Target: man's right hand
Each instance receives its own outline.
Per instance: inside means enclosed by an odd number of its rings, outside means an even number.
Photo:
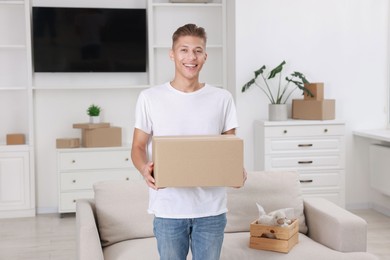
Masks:
[[[153,189],[157,190],[157,188],[155,185],[155,180],[153,176],[153,172],[154,164],[153,162],[148,162],[143,168],[141,173],[144,178],[144,179],[149,187]]]

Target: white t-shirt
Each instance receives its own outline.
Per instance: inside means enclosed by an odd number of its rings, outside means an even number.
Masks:
[[[162,85],[153,87],[142,91],[139,96],[136,107],[136,114],[135,127],[150,135],[159,136],[186,135],[217,135],[234,128],[238,128],[235,105],[231,94],[226,90],[217,88],[207,84],[202,88],[194,92],[187,93],[177,90],[170,85],[170,82]],[[171,218],[194,218],[218,215],[227,212],[226,201],[226,187],[196,187],[194,188],[166,188],[157,190],[149,189],[149,207],[148,212],[158,217]],[[151,138],[148,143],[148,155],[150,159],[152,152]]]

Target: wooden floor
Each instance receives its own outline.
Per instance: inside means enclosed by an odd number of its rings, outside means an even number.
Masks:
[[[61,218],[56,214],[43,214],[33,218],[7,219],[0,219],[0,260],[76,260],[76,238],[75,219],[74,214],[68,214]],[[390,260],[390,218],[372,210],[354,210],[353,212],[365,219],[368,223],[368,251],[377,255],[382,260]]]

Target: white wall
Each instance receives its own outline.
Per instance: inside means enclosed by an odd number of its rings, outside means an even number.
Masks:
[[[388,1],[383,0],[252,0],[238,0],[236,4],[236,53],[237,105],[240,123],[239,135],[245,139],[246,167],[253,170],[253,120],[267,118],[267,101],[264,95],[255,88],[247,93],[240,93],[241,86],[253,76],[252,72],[264,64],[272,68],[285,59],[287,63],[286,72],[299,71],[305,74],[311,82],[325,82],[325,98],[336,99],[336,117],[346,121],[347,158],[346,169],[346,199],[347,207],[370,206],[369,196],[372,191],[368,184],[368,168],[365,146],[356,147],[352,131],[358,129],[380,128],[386,126],[386,117],[387,59]],[[390,201],[390,197],[384,200]]]
[[[276,66],[283,60],[287,61],[286,72],[301,71],[312,81],[321,81],[325,83],[325,96],[336,100],[336,115],[338,119],[344,119],[347,125],[346,137],[347,141],[347,163],[346,167],[347,207],[365,207],[370,205],[372,199],[379,200],[381,205],[390,209],[389,198],[380,195],[369,188],[368,181],[367,141],[353,137],[352,131],[356,129],[378,128],[386,126],[386,115],[384,111],[386,104],[387,72],[387,27],[388,4],[385,0],[236,0],[236,38],[235,42],[236,50],[236,83],[236,103],[241,127],[237,134],[245,139],[245,163],[248,170],[253,169],[253,120],[267,118],[267,99],[255,88],[244,94],[240,92],[241,86],[252,77],[252,72],[264,64],[270,67]],[[85,109],[92,101],[101,104],[104,109],[103,115],[105,119],[124,128],[125,141],[131,141],[133,117],[133,109],[139,90],[35,90],[37,204],[38,212],[55,211],[57,207],[57,189],[55,147],[55,139],[59,137],[78,136],[78,131],[71,128],[71,123],[86,121]],[[60,106],[67,109],[61,112],[55,109]]]

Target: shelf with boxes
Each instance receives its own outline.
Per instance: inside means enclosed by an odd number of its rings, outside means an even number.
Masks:
[[[30,20],[29,18],[30,6],[30,0],[20,0],[10,1],[0,0],[0,115],[1,120],[0,131],[0,218],[35,216],[35,188],[33,136],[33,108],[31,82],[32,82],[31,63]]]
[[[317,196],[326,198],[341,206],[345,206],[345,142],[344,132],[345,127],[344,122],[333,120],[326,121],[308,120],[289,120],[285,121],[255,121],[255,170],[262,170],[281,171],[290,170],[299,172],[304,196]]]

